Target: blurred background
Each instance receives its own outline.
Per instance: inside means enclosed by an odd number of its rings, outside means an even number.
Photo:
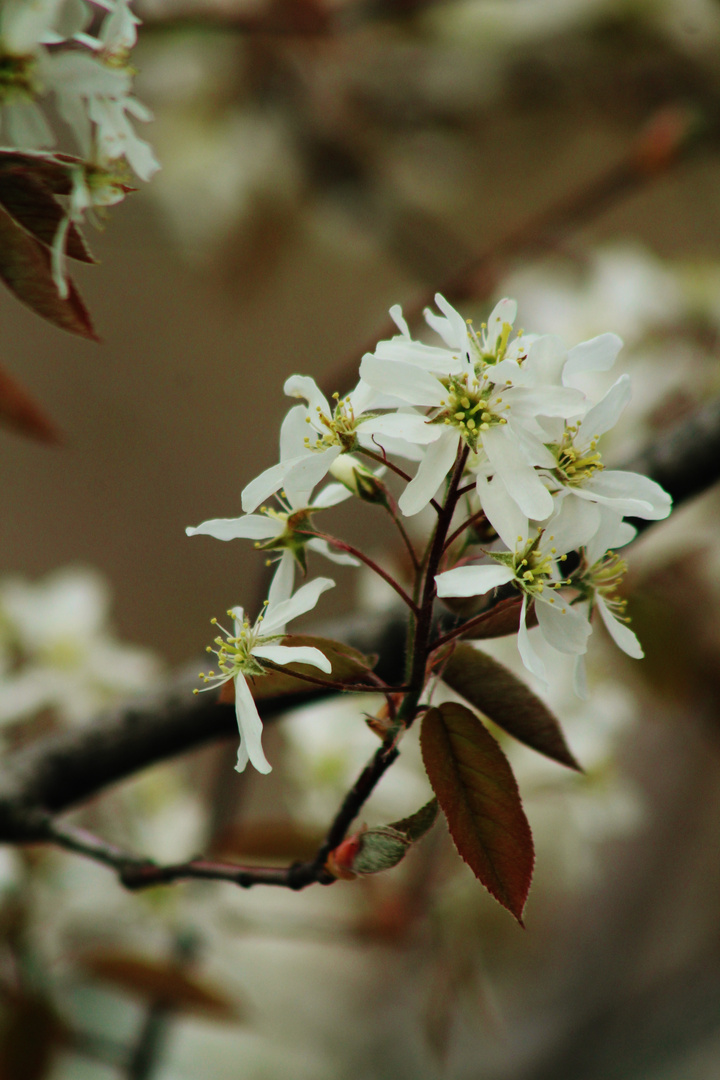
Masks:
[[[102,707],[202,654],[212,616],[261,598],[263,565],[246,544],[185,537],[185,526],[239,514],[242,486],[275,460],[286,376],[309,373],[330,392],[353,386],[361,353],[388,332],[387,309],[396,302],[415,316],[438,288],[479,320],[501,295],[516,295],[525,330],[560,334],[569,346],[608,329],[625,338],[617,367],[633,376],[634,398],[605,455],[624,462],[720,391],[720,2],[707,0],[136,0],[144,24],[135,56],[138,95],[156,114],[146,129],[163,171],[113,212],[103,233],[87,235],[101,264],[76,273],[102,342],[65,336],[2,292],[3,362],[42,404],[63,433],[62,446],[49,448],[0,430],[3,503],[0,596],[6,687],[0,686],[0,716],[8,748],[54,726],[83,723]],[[439,826],[397,869],[379,877],[296,895],[199,883],[129,896],[104,869],[44,849],[0,852],[0,981],[4,1006],[0,1078],[31,1080],[254,1080],[258,1078],[557,1080],[705,1080],[720,1073],[720,775],[717,492],[708,492],[629,548],[631,612],[648,658],[634,663],[594,641],[588,704],[573,698],[569,678],[559,678],[549,698],[587,775],[579,778],[509,746],[536,839],[539,860],[523,933],[459,863]],[[304,710],[275,726],[268,740],[276,767],[271,779],[235,776],[233,748],[212,749],[146,773],[74,816],[105,836],[162,859],[182,859],[208,847],[229,857],[299,858],[311,845],[374,744],[355,703]],[[427,789],[416,745],[410,744],[371,802],[367,819],[385,822],[417,808]],[[319,612],[323,617],[389,601],[349,571]],[[332,526],[357,544],[382,545],[373,514],[341,507]],[[514,642],[496,642],[496,656],[516,664]]]

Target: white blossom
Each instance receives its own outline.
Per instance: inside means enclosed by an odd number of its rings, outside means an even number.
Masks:
[[[260,773],[272,771],[262,748],[262,721],[246,679],[264,675],[266,671],[263,661],[284,665],[297,662],[312,665],[327,674],[331,674],[331,663],[318,648],[306,646],[287,646],[276,643],[284,637],[287,623],[314,608],[321,594],[336,583],[326,578],[317,578],[302,587],[289,599],[270,599],[252,626],[240,606],[232,609],[227,613],[233,618],[233,632],[220,628],[225,636],[215,638],[216,649],[208,648],[218,657],[219,675],[211,671],[202,677],[210,689],[233,679],[235,690],[236,714],[240,736],[236,770],[243,771],[249,760]]]

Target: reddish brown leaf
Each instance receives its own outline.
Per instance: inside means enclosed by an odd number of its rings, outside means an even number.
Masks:
[[[325,638],[306,635],[287,635],[281,642],[289,646],[309,646],[318,648],[332,663],[332,673],[327,677],[337,682],[350,683],[365,680],[368,671],[372,669],[372,659],[347,645]],[[259,700],[300,693],[312,693],[317,689],[312,683],[293,677],[292,672],[296,671],[317,678],[324,677],[318,669],[305,664],[289,664],[284,671],[269,670],[267,675],[248,681],[253,697]],[[219,700],[225,704],[235,701],[233,682],[228,682],[222,688]]]
[[[481,621],[471,627],[464,636],[473,640],[487,640],[518,633],[521,604],[520,598],[510,598],[496,605],[484,615]],[[526,625],[531,628],[537,625],[537,619],[534,612],[534,607],[531,607],[526,616]]]
[[[66,300],[61,298],[52,277],[50,256],[48,250],[17,224],[6,210],[0,207],[0,276],[19,299],[38,314],[59,327],[87,338],[97,340],[88,312],[74,284],[69,280],[69,295]]]
[[[91,953],[80,958],[80,966],[97,979],[110,983],[134,995],[185,1013],[200,1014],[223,1020],[237,1021],[240,1017],[237,1004],[218,991],[204,984],[171,963],[163,963],[140,958],[127,953],[108,950]]]
[[[5,171],[0,170],[0,202],[17,223],[48,247],[52,246],[58,227],[65,216],[65,210],[42,181],[32,176],[9,170]],[[96,262],[75,225],[71,223],[66,237],[66,252],[69,257],[89,263]]]
[[[82,164],[82,159],[71,155],[38,151],[0,150],[0,172],[29,175],[41,181],[55,194],[68,195],[72,188],[72,167]]]
[[[60,433],[51,420],[29,394],[0,366],[0,423],[39,441],[47,443],[56,444],[61,441]]]
[[[470,710],[460,704],[446,703],[425,713],[421,730],[421,749],[426,770],[441,807],[447,818],[450,831],[459,853],[490,893],[522,923],[522,914],[532,876],[534,853],[531,831],[523,810],[516,781],[509,764],[499,745]]]
[[[559,722],[545,704],[525,684],[503,665],[493,658],[470,645],[461,643],[456,648],[444,670],[443,679],[454,690],[496,724],[519,741],[563,765],[582,771],[566,742]]]

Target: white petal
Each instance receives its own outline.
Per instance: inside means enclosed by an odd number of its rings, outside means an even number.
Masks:
[[[185,531],[188,536],[199,535],[208,535],[220,540],[227,541],[238,538],[261,540],[267,539],[280,535],[283,531],[284,526],[281,522],[263,515],[248,514],[235,519],[211,519],[202,523],[196,527],[187,527]]]
[[[510,496],[499,475],[497,475],[489,482],[482,476],[477,476],[477,492],[482,508],[491,524],[508,548],[514,550],[519,536],[528,539],[528,519]]]
[[[306,547],[315,552],[322,555],[337,564],[351,566],[355,567],[361,565],[360,561],[351,555],[334,549],[326,540],[318,539],[312,539],[307,542]]]
[[[236,767],[236,771],[242,771],[249,760],[259,772],[266,774],[272,770],[264,754],[261,741],[262,733],[262,721],[247,683],[242,675],[238,674],[235,679],[236,714],[241,741]]]
[[[447,320],[446,325],[449,334],[441,334],[452,349],[458,349],[467,354],[468,350],[468,332],[467,325],[462,316],[440,293],[435,293],[435,303]],[[424,317],[428,318],[427,311]]]
[[[291,598],[276,605],[267,605],[262,625],[263,633],[269,635],[280,632],[288,622],[315,607],[321,594],[334,586],[335,582],[330,579],[320,577],[301,587]]]
[[[628,471],[610,470],[596,473],[585,486],[585,490],[594,492],[606,498],[637,501],[648,508],[643,512],[633,508],[623,511],[646,519],[658,520],[669,516],[672,506],[671,496],[657,483],[644,475]]]
[[[422,510],[430,501],[451,470],[457,454],[458,438],[454,431],[448,431],[429,446],[413,480],[407,485],[398,502],[398,506],[404,515],[411,516]]]
[[[352,493],[344,484],[338,483],[331,483],[321,490],[314,498],[312,504],[313,508],[321,509],[328,508],[339,504],[351,497]],[[351,455],[346,455],[336,460],[344,460]]]
[[[523,595],[518,635],[518,649],[525,668],[536,676],[546,687],[549,686],[545,665],[531,644],[526,623],[527,595]]]
[[[309,376],[293,375],[286,380],[283,388],[286,395],[307,400],[312,419],[314,419],[318,408],[326,415],[331,415],[332,411],[326,398],[313,379]]]
[[[254,510],[282,487],[289,469],[300,459],[296,458],[285,462],[281,462],[266,470],[248,484],[241,493],[242,508],[246,513],[250,513]]]
[[[313,488],[325,477],[333,462],[342,452],[340,446],[334,446],[323,451],[311,452],[289,464],[285,474],[283,485],[288,498],[293,506],[306,506],[310,503],[310,499]]]
[[[556,594],[553,602],[536,597],[535,608],[541,633],[550,646],[563,653],[576,654],[586,653],[587,641],[592,629],[589,622],[582,612],[570,606],[563,598]]]
[[[566,352],[562,342],[556,335],[542,335],[527,344],[527,357],[522,368],[523,376],[520,380],[522,384],[545,386],[550,385],[559,386],[561,373],[566,359]]]
[[[582,653],[576,656],[573,671],[573,687],[576,695],[584,701],[589,697],[587,681],[587,675],[585,657]]]
[[[637,533],[637,529],[622,520],[620,514],[605,506],[599,506],[600,524],[596,533],[586,547],[586,553],[589,564],[592,566],[605,555],[608,550],[620,547],[632,540]]]
[[[291,551],[287,550],[283,552],[272,580],[268,594],[268,607],[273,607],[284,601],[289,600],[293,593],[295,576],[295,559]]]
[[[298,405],[291,408],[283,420],[280,431],[280,460],[283,461],[299,457],[308,452],[304,440],[309,434],[309,425],[305,422],[309,412],[304,405]]]
[[[512,568],[497,564],[486,564],[478,566],[462,566],[444,572],[436,576],[437,596],[442,597],[469,597],[482,595],[492,589],[514,580],[515,574]]]
[[[556,496],[556,510],[545,526],[545,535],[557,550],[559,555],[587,545],[596,534],[601,522],[601,511],[597,505],[586,500],[574,498],[572,491],[566,490],[565,497]]]
[[[644,653],[635,633],[624,623],[615,618],[600,594],[596,594],[597,605],[604,624],[610,635],[619,648],[632,658],[640,659],[644,658]]]
[[[273,645],[259,645],[252,650],[252,655],[261,659],[265,659],[277,664],[284,665],[292,663],[304,663],[315,667],[330,675],[332,669],[331,663],[319,649],[313,647]]]
[[[410,337],[410,333],[408,325],[402,314],[402,309],[400,305],[393,305],[389,310],[390,317],[398,328],[403,336],[408,338]]]
[[[589,410],[579,425],[579,432],[577,438],[577,443],[589,442],[603,434],[615,425],[630,399],[631,395],[630,377],[626,373],[617,380],[599,403]]]
[[[504,483],[509,494],[516,502],[524,514],[531,519],[541,521],[552,515],[554,505],[552,496],[532,467],[525,462],[517,446],[504,428],[498,427],[483,433],[482,438],[483,445],[492,464]]]
[[[592,371],[607,371],[612,367],[623,344],[622,338],[613,333],[605,333],[581,343],[571,349],[568,353],[567,361],[563,370],[562,380],[565,385],[577,374]]]
[[[513,387],[503,395],[507,401],[512,403],[513,410],[518,416],[529,417],[537,416],[566,418],[575,415],[582,410],[586,403],[586,398],[578,389],[549,385],[530,387]]]
[[[502,334],[503,324],[507,323],[512,327],[517,314],[517,302],[510,298],[503,298],[496,304],[487,321],[486,341],[489,350],[494,351]]]
[[[361,378],[375,389],[394,396],[413,405],[426,406],[438,406],[447,396],[447,391],[441,382],[430,373],[406,362],[381,360],[367,353],[362,359],[360,370]]]
[[[455,374],[463,370],[463,362],[448,349],[398,337],[388,342],[379,342],[372,355],[379,360],[397,361],[406,362],[427,371],[445,374]]]
[[[397,412],[370,418],[362,422],[358,429],[358,436],[371,447],[373,443],[366,438],[370,435],[379,436],[380,445],[384,445],[383,438],[387,437],[421,445],[426,445],[439,439],[443,433],[444,425],[429,423],[424,415],[411,412]]]

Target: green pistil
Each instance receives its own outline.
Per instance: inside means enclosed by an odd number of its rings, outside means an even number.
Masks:
[[[34,76],[34,70],[36,66],[36,58],[31,55],[19,56],[0,52],[0,102],[8,101],[15,97],[27,97],[34,98],[39,92],[39,86]]]
[[[513,553],[493,553],[493,558],[512,568],[515,572],[516,584],[531,598],[541,595],[547,589],[554,590],[567,583],[564,581],[556,581],[552,579],[553,564],[556,556],[556,550],[553,546],[544,554],[539,548],[542,533],[522,549]],[[559,561],[565,561],[567,555],[560,555]],[[523,538],[519,537],[517,541],[521,542]],[[554,597],[549,602],[554,604]]]
[[[487,364],[493,364],[500,363],[506,355],[509,338],[512,329],[510,323],[503,323],[501,334],[494,352],[482,352],[482,360]]]
[[[264,667],[252,654],[252,649],[263,640],[274,640],[271,635],[264,639],[259,632],[263,617],[261,613],[254,627],[245,618],[238,634],[234,635],[219,625],[216,619],[211,619],[211,624],[218,626],[226,637],[217,636],[214,640],[215,648],[208,646],[206,651],[217,656],[219,675],[212,670],[200,673],[199,677],[205,682],[222,682],[240,673],[252,677],[266,674]],[[232,618],[232,611],[227,613]]]
[[[319,433],[313,442],[310,437],[306,437],[304,441],[306,446],[315,451],[323,451],[335,446],[340,446],[344,452],[351,452],[355,447],[357,442],[356,435],[356,420],[349,398],[340,398],[338,392],[333,395],[336,404],[331,417],[325,414],[319,406],[316,407],[317,419],[320,425],[327,429],[325,433]],[[309,416],[305,419],[308,424],[312,424],[312,420]]]
[[[609,551],[592,567],[588,567],[586,562],[581,565],[572,583],[585,598],[591,601],[599,593],[617,620],[627,623],[631,622],[626,613],[627,602],[620,593],[620,586],[627,569],[627,563],[613,551]]]
[[[284,527],[282,533],[266,541],[256,541],[254,547],[259,550],[276,551],[290,550],[303,572],[307,572],[307,564],[305,546],[312,537],[302,530],[308,530],[311,521],[312,509],[304,508],[297,511],[280,511],[263,506],[259,512],[282,523]]]
[[[466,376],[451,379],[448,386],[449,396],[444,403],[444,411],[438,419],[442,419],[445,424],[456,426],[473,452],[477,452],[478,440],[482,431],[486,431],[492,426],[508,423],[506,418],[498,415],[491,407],[488,399],[491,386],[487,383],[485,396],[481,396],[477,389],[468,388]],[[493,404],[502,404],[502,399],[498,397]]]
[[[581,451],[575,448],[572,441],[578,429],[574,427],[569,427],[557,449],[558,468],[557,472],[561,481],[565,484],[571,486],[581,486],[597,472],[604,468],[601,455],[597,448],[597,439],[593,439],[585,450]]]

